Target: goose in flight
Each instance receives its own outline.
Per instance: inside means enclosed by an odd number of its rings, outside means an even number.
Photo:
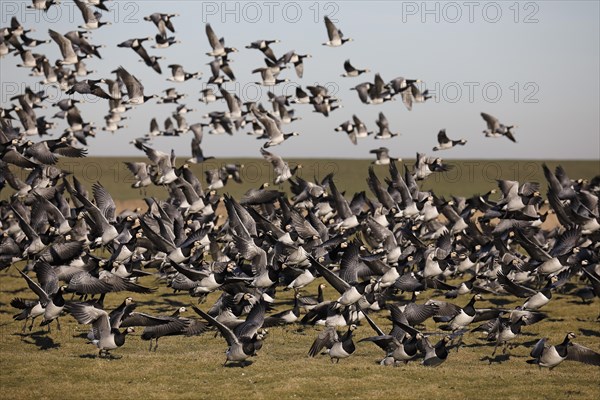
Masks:
[[[483,131],[486,137],[491,137],[496,138],[500,137],[505,136],[510,140],[516,143],[516,140],[513,135],[511,131],[517,125],[512,125],[508,126],[500,123],[498,119],[491,115],[483,112],[480,114],[485,121],[487,125],[487,129]]]
[[[324,20],[326,27],[329,40],[322,45],[333,47],[338,47],[349,41],[353,41],[353,38],[344,38],[341,30],[339,30],[329,18],[325,15]]]
[[[456,140],[452,140],[447,137],[445,128],[438,132],[437,141],[438,139],[438,146],[433,147],[433,151],[446,150],[454,147],[457,145],[464,145],[468,142],[464,139]]]
[[[364,73],[367,73],[371,70],[367,68],[363,69],[358,69],[351,65],[349,58],[344,63],[344,68],[346,72],[340,76],[345,77],[356,77]]]

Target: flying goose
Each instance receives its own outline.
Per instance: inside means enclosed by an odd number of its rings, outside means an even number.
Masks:
[[[433,147],[433,151],[436,151],[449,149],[457,145],[464,145],[468,142],[464,139],[456,140],[451,140],[447,137],[445,128],[438,132],[437,141],[438,139],[438,146]]]
[[[527,299],[523,305],[523,309],[528,310],[536,310],[547,304],[552,299],[552,291],[554,283],[559,279],[555,276],[549,277],[547,284],[539,291],[534,290],[525,286],[516,283],[512,281],[504,274],[500,271],[498,274],[498,281],[503,288],[510,293],[518,297],[527,298]]]
[[[202,90],[201,89],[202,97],[198,100],[203,102],[206,104],[214,102],[219,99],[222,97],[220,97],[215,94],[213,89],[209,87]]]
[[[352,66],[349,59],[347,59],[344,63],[344,68],[346,72],[340,76],[345,77],[356,77],[364,73],[368,73],[371,70],[367,68],[363,69],[358,69]]]
[[[158,29],[161,36],[165,38],[167,37],[167,29],[174,33],[175,31],[174,27],[171,21],[171,18],[180,16],[176,12],[175,14],[161,13],[156,12],[148,16],[144,16],[144,20],[153,22]]]
[[[288,78],[282,79],[278,79],[273,73],[272,69],[268,67],[264,67],[262,68],[258,68],[252,71],[252,73],[261,73],[262,82],[255,82],[255,84],[265,86],[274,86],[280,83],[287,82],[290,80]]]
[[[337,364],[341,358],[347,358],[354,353],[356,348],[353,339],[353,331],[358,327],[352,323],[344,334],[338,333],[334,327],[330,326],[320,333],[312,344],[308,354],[311,357],[315,357],[324,348],[326,348],[332,363],[336,361]]]
[[[49,34],[52,39],[57,43],[60,49],[63,59],[59,61],[60,65],[73,65],[77,63],[80,59],[74,49],[71,41],[61,34],[55,31],[49,29]]]
[[[116,228],[108,221],[107,216],[100,210],[98,206],[93,204],[87,197],[76,191],[72,193],[77,200],[82,203],[86,211],[90,217],[90,220],[93,224],[93,231],[90,233],[95,236],[95,243],[100,244],[105,246],[112,242],[119,234]],[[103,197],[107,199],[111,196],[105,192],[97,192]]]
[[[128,327],[122,332],[117,328],[111,326],[109,315],[106,311],[83,303],[73,303],[69,305],[69,311],[80,324],[92,324],[94,338],[91,342],[99,349],[99,357],[111,357],[110,351],[118,348],[124,345],[127,334],[135,332],[134,327]]]
[[[137,38],[129,39],[118,44],[117,43],[117,47],[126,48],[134,48],[138,47],[145,41],[150,41],[154,39],[150,36],[142,38]]]
[[[284,133],[281,130],[281,121],[274,118],[269,114],[265,114],[261,113],[254,109],[253,108],[253,113],[264,127],[265,128],[265,132],[264,136],[268,137],[270,139],[262,146],[265,148],[278,145],[282,143],[291,137],[300,135],[298,132]]]
[[[254,333],[253,337],[244,336],[240,337],[234,333],[231,329],[207,313],[196,307],[192,306],[195,312],[199,314],[203,318],[211,325],[216,327],[221,333],[226,340],[229,347],[226,352],[226,359],[224,366],[229,362],[236,362],[242,367],[249,365],[248,358],[255,355],[258,342],[265,336],[261,333]]]
[[[159,176],[157,180],[157,184],[169,184],[173,182],[178,178],[175,172],[175,155],[173,150],[170,155],[154,149],[142,144],[140,147],[146,154],[151,161],[158,167],[159,171]]]
[[[488,340],[496,338],[496,342],[492,356],[494,356],[499,345],[503,345],[503,353],[505,353],[509,341],[515,339],[521,332],[522,326],[527,324],[527,315],[520,316],[514,323],[509,319],[504,319],[500,317],[493,321],[493,324],[488,335]]]
[[[475,318],[477,312],[474,306],[475,302],[482,299],[481,294],[477,294],[472,296],[469,302],[462,308],[450,303],[436,301],[432,301],[432,303],[438,305],[439,309],[437,315],[433,318],[437,322],[447,322],[448,326],[442,326],[442,329],[448,329],[454,332],[461,330],[469,325]]]
[[[281,42],[278,40],[258,40],[253,42],[246,46],[244,46],[248,49],[256,49],[260,50],[263,54],[276,63],[277,59],[272,50],[269,46],[272,44]]]
[[[127,103],[137,105],[144,103],[150,99],[158,97],[157,95],[145,96],[144,93],[144,87],[136,77],[132,75],[122,67],[119,67],[116,71],[119,78],[123,83],[127,89],[128,99]]]
[[[453,169],[451,165],[444,164],[442,159],[438,157],[439,158],[427,157],[425,154],[417,152],[413,173],[416,180],[422,180],[426,178],[432,174],[436,172],[444,172]]]
[[[29,327],[29,331],[31,331],[33,327],[34,322],[36,318],[45,314],[45,309],[42,305],[39,300],[28,300],[20,298],[15,298],[11,300],[11,306],[22,311],[14,315],[13,319],[17,321],[24,320],[24,323],[22,328],[22,332],[25,332],[27,325],[27,321],[31,318],[31,323]]]
[[[401,161],[401,159],[389,157],[389,149],[386,147],[379,147],[381,148],[369,150],[371,154],[375,154],[377,159],[376,160],[372,162],[372,164],[377,165],[388,165],[393,161]]]
[[[548,339],[544,337],[538,341],[530,353],[531,358],[533,359],[526,361],[531,364],[536,364],[540,367],[546,367],[551,370],[566,360],[576,361],[591,365],[600,366],[600,354],[584,346],[571,342],[576,336],[573,332],[569,332],[561,343],[557,345],[550,345],[546,343]]]
[[[49,8],[53,5],[57,5],[60,4],[60,0],[32,0],[32,5],[28,5],[27,8],[30,9],[40,10],[45,11],[47,12]]]
[[[132,188],[144,188],[148,186],[152,183],[149,173],[149,167],[146,163],[142,162],[125,162],[125,164],[136,180],[131,185]]]
[[[98,12],[94,12],[91,7],[88,7],[87,3],[79,0],[74,0],[75,4],[79,9],[81,13],[85,23],[84,25],[80,26],[80,28],[85,29],[96,29],[104,25],[111,25],[111,22],[101,22],[99,18],[103,15]]]
[[[340,296],[335,303],[335,308],[351,306],[357,302],[373,287],[369,288],[370,282],[366,281],[359,283],[350,284],[340,277],[325,267],[316,260],[309,256],[310,261],[320,275],[324,277],[331,286],[337,290]]]
[[[266,161],[272,164],[273,169],[275,173],[273,180],[274,184],[278,185],[286,181],[292,177],[298,169],[302,167],[300,164],[290,169],[288,163],[284,161],[281,157],[273,153],[267,151],[260,147],[261,154]]]
[[[421,344],[425,354],[422,365],[430,367],[437,367],[447,360],[449,353],[447,345],[453,340],[453,335],[446,335],[434,345],[431,344],[428,337],[412,327],[401,322],[398,322],[399,327],[406,331],[410,335],[416,338],[418,334],[422,337]]]
[[[172,73],[172,77],[167,78],[167,80],[177,82],[182,82],[186,81],[190,79],[197,78],[201,75],[201,72],[189,73],[184,71],[182,66],[178,64],[170,64],[168,67],[170,68]]]
[[[414,336],[408,335],[396,322],[400,322],[408,325],[408,321],[400,309],[394,305],[390,305],[389,308],[394,326],[389,334],[385,334],[367,314],[364,314],[366,319],[378,336],[363,338],[358,342],[368,341],[375,344],[386,352],[386,356],[379,364],[386,365],[390,363],[402,362],[406,364],[410,361],[416,358],[419,352],[419,345],[424,336],[417,332]]]
[[[391,138],[399,135],[399,133],[394,133],[390,131],[389,127],[389,123],[387,119],[384,114],[380,112],[376,121],[376,123],[379,128],[379,133],[374,136],[375,139],[389,139]]]
[[[303,78],[304,66],[303,60],[306,58],[310,58],[313,56],[309,54],[299,54],[292,50],[282,56],[277,62],[278,63],[282,62],[285,64],[289,64],[289,63],[293,64],[298,78]]]
[[[494,117],[489,114],[482,112],[481,115],[485,121],[487,125],[487,130],[482,131],[486,137],[491,137],[496,138],[500,137],[505,136],[510,140],[516,143],[516,140],[512,134],[511,129],[515,128],[515,125],[507,126],[500,123],[498,119]]]
[[[329,18],[329,17],[325,15],[324,20],[326,27],[329,40],[322,45],[333,47],[338,47],[349,41],[354,41],[350,38],[344,38],[341,30],[339,30]]]
[[[151,45],[152,48],[156,48],[160,49],[169,47],[174,44],[181,43],[181,41],[176,39],[174,36],[167,37],[163,36],[160,34],[156,34],[155,37],[155,45]]]
[[[149,340],[150,344],[149,351],[156,351],[158,347],[158,340],[164,336],[173,336],[177,335],[184,336],[193,336],[201,334],[207,330],[207,324],[201,321],[183,317],[180,315],[186,311],[186,307],[180,307],[171,316],[154,316],[146,313],[138,312],[131,312],[122,322],[120,326],[124,328],[127,327],[134,327],[145,326],[141,336],[142,340]],[[152,341],[154,338],[154,348]]]
[[[65,299],[62,297],[64,286],[58,286],[58,278],[54,272],[53,267],[45,263],[39,263],[36,268],[36,274],[38,278],[39,284],[35,282],[27,275],[23,272],[19,270],[20,275],[24,278],[30,289],[38,296],[40,306],[44,309],[41,325],[48,325],[54,320],[56,320],[58,330],[60,330],[60,325],[59,318],[65,306]],[[36,317],[32,317],[32,326],[33,320]],[[32,311],[36,308],[34,305]],[[41,283],[44,287],[40,286]]]
[[[226,55],[231,52],[237,52],[237,48],[230,48],[224,46],[224,38],[219,39],[208,22],[205,27],[206,34],[208,38],[209,43],[212,47],[212,51],[208,52],[207,55],[215,57],[222,57]]]

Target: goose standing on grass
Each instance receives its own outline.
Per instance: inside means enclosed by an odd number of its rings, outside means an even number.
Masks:
[[[324,20],[326,27],[329,40],[322,45],[333,47],[338,47],[349,41],[354,41],[350,38],[344,38],[341,30],[339,30],[329,18],[329,17],[325,15]]]
[[[445,150],[452,148],[458,145],[464,145],[468,142],[464,139],[456,140],[451,140],[447,137],[445,128],[439,131],[437,138],[438,142],[438,146],[433,147],[433,151]]]
[[[518,126],[514,125],[508,126],[500,123],[498,119],[489,114],[482,112],[481,115],[485,121],[487,125],[487,130],[482,131],[486,137],[491,137],[496,138],[500,137],[505,136],[510,140],[516,143],[516,140],[510,130]]]
[[[533,359],[526,361],[531,364],[536,364],[540,367],[546,367],[551,370],[566,360],[576,361],[591,365],[600,366],[600,354],[584,346],[571,342],[576,336],[573,332],[569,332],[561,343],[557,345],[551,345],[547,344],[547,338],[540,339],[533,348],[530,355]]]

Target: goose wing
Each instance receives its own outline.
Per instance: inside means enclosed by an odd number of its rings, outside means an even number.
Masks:
[[[335,39],[339,39],[341,35],[340,36],[339,31],[332,21],[326,16],[325,15],[324,20],[330,41]]]
[[[334,327],[328,327],[323,331],[319,334],[313,343],[308,353],[309,357],[314,357],[324,348],[332,348],[333,344],[339,341],[339,337],[337,332]]]
[[[314,266],[321,275],[326,279],[329,284],[337,290],[340,294],[344,294],[346,290],[350,289],[351,285],[347,282],[321,264],[310,255],[308,257]]]
[[[487,125],[488,129],[492,131],[492,133],[496,131],[499,127],[499,123],[498,119],[494,117],[489,114],[482,112],[481,111],[481,116],[485,121]]]
[[[192,306],[193,310],[199,315],[203,318],[211,325],[217,327],[221,333],[225,338],[229,346],[233,346],[235,344],[239,344],[239,339],[235,335],[231,329],[200,309],[195,306]]]
[[[576,343],[571,343],[567,349],[567,360],[576,361],[591,365],[600,366],[600,354],[584,346],[580,345]]]

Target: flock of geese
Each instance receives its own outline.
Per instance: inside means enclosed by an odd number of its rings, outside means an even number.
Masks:
[[[132,142],[149,160],[126,164],[136,178],[133,188],[161,185],[167,193],[166,199],[145,198],[148,209],[117,212],[112,195],[97,181],[89,191],[78,179],[57,167],[59,157],[85,157],[88,138],[95,135],[94,127],[84,121],[72,96],[57,102],[55,118],[66,118],[69,126],[58,139],[46,139],[54,126],[35,110],[46,106],[44,92],[24,91],[0,115],[0,190],[14,189],[1,204],[0,269],[17,269],[32,295],[13,299],[14,319],[23,322],[23,331],[31,330],[36,320],[49,328],[65,317],[90,326],[88,338],[103,358],[126,343],[126,337],[138,328],[155,352],[163,336],[197,336],[216,328],[227,342],[226,362],[245,366],[260,351],[271,330],[310,325],[323,326],[307,353],[314,358],[325,352],[335,363],[352,355],[358,347],[352,336],[358,328],[374,333],[359,342],[369,342],[381,348],[381,365],[395,365],[417,361],[432,367],[440,365],[470,336],[480,334],[494,347],[492,355],[519,343],[519,333],[551,316],[553,292],[591,303],[600,295],[600,220],[599,216],[600,176],[591,181],[570,178],[564,169],[543,167],[548,189],[544,200],[539,183],[498,180],[499,199],[493,200],[496,189],[482,195],[444,199],[418,185],[432,174],[450,168],[442,160],[419,153],[413,168],[398,163],[384,146],[371,151],[378,156],[368,171],[368,192],[342,193],[331,174],[320,180],[307,181],[270,149],[299,134],[283,128],[297,118],[290,104],[309,104],[326,117],[341,104],[322,86],[297,87],[296,97],[270,95],[273,110],[240,99],[220,86],[235,79],[229,59],[238,49],[227,46],[207,23],[212,89],[203,90],[203,103],[224,99],[228,109],[205,115],[210,122],[187,124],[185,115],[190,109],[177,103],[179,95],[171,88],[159,101],[178,105],[174,118],[162,131],[154,119],[149,134]],[[23,67],[69,94],[86,94],[105,99],[109,107],[105,130],[120,130],[121,114],[158,96],[145,94],[143,84],[123,66],[116,66],[113,78],[91,79],[82,59],[99,56],[100,46],[90,44],[90,31],[104,26],[96,9],[106,9],[105,1],[74,1],[85,20],[80,30],[64,34],[49,30],[50,39],[59,46],[62,58],[53,62],[32,48],[49,41],[31,39],[15,17],[0,35],[0,54],[20,54]],[[217,192],[231,179],[240,182],[242,165],[230,164],[206,172],[206,186],[185,164],[177,167],[175,155],[152,148],[149,141],[156,135],[174,136],[193,131],[191,164],[207,161],[201,149],[203,131],[232,134],[247,125],[253,127],[250,133],[265,141],[259,152],[274,167],[274,185],[289,185],[290,195],[265,184],[237,199]],[[400,96],[408,109],[427,100],[429,93],[419,91],[418,79],[397,78],[387,83],[376,73],[373,82],[363,82],[354,88],[363,104],[379,104]],[[144,276],[154,276],[163,284],[199,300],[192,318],[182,306],[170,315],[150,315],[129,294],[153,294],[157,289],[138,283]],[[573,342],[574,332],[566,332],[564,342],[552,344],[542,337],[532,349],[530,363],[552,369],[567,359],[600,366],[600,353]],[[261,76],[259,85],[273,86],[286,80],[279,74],[291,64],[301,79],[307,56],[291,51],[278,58],[270,46],[279,40],[258,40],[245,47],[263,52],[265,65],[252,71]],[[176,45],[174,20],[179,15],[156,13],[143,18],[156,26],[155,49]],[[150,56],[142,44],[152,37],[129,39],[118,46],[134,50],[148,66],[161,74],[160,57]],[[353,143],[372,134],[355,114],[335,130],[345,132]],[[487,127],[484,136],[514,139],[511,128],[489,114],[481,113]],[[327,46],[338,47],[351,41],[326,16]],[[198,79],[201,74],[171,63],[172,83]],[[477,308],[482,296],[498,305],[505,298],[523,300],[517,308]],[[383,113],[378,114],[376,139],[390,139],[396,136]],[[466,144],[464,139],[452,140],[441,129],[434,152]],[[371,70],[356,68],[346,59],[343,77],[356,78]],[[281,291],[293,290],[294,308],[281,310]],[[377,313],[390,316],[392,328],[384,331],[372,318]],[[124,296],[121,305],[110,311],[104,307],[105,296]],[[447,300],[419,299],[419,293],[432,288]],[[32,8],[43,11],[56,4],[53,0],[33,0]],[[546,230],[542,225],[549,213],[557,214],[558,227]],[[324,299],[324,282],[338,292],[338,298]],[[382,182],[374,170],[385,164],[390,175]],[[423,323],[432,318],[438,331],[426,332]],[[205,305],[208,294],[221,293],[215,304]]]

